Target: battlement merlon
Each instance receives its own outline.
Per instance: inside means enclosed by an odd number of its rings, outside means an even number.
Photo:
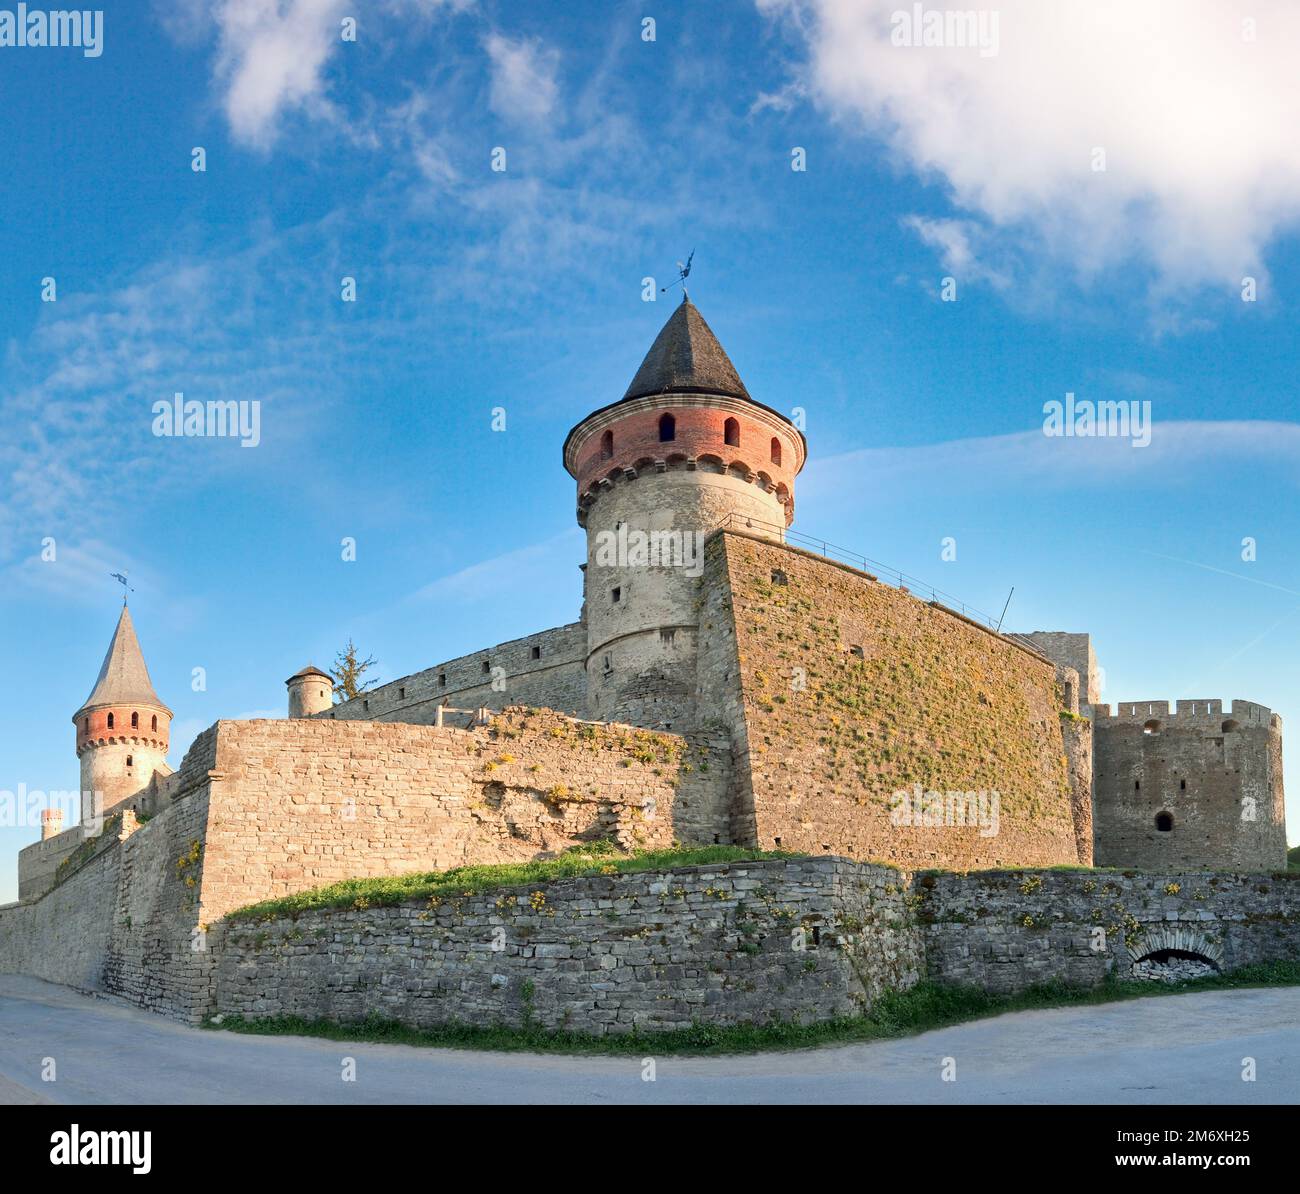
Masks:
[[[1172,723],[1213,729],[1217,732],[1244,727],[1264,727],[1281,732],[1282,718],[1267,707],[1255,702],[1233,699],[1226,714],[1221,699],[1180,699],[1172,704],[1167,700],[1155,700],[1120,702],[1112,715],[1110,704],[1096,704],[1093,711],[1094,724],[1097,729],[1138,722],[1144,725],[1149,721],[1159,721],[1163,726]]]

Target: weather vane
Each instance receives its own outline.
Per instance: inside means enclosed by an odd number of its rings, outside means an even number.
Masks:
[[[125,573],[114,573],[110,575],[123,586],[123,601],[124,607],[127,603],[127,593],[135,590],[128,583],[127,577]]]
[[[676,282],[661,288],[661,293],[665,292],[669,289],[679,284],[682,285],[684,297],[687,295],[686,288],[686,280],[691,272],[694,250],[692,250],[685,263],[678,261],[677,265],[679,276]]]

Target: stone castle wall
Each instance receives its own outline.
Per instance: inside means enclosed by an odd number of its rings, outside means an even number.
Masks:
[[[1113,716],[1108,705],[1096,706],[1094,723],[1095,757],[1096,860],[1099,865],[1137,867],[1150,870],[1187,866],[1212,866],[1245,871],[1286,869],[1286,846],[1281,757],[1281,719],[1262,705],[1235,700],[1226,714],[1219,700],[1180,700],[1173,712],[1166,701],[1123,702]]]
[[[81,843],[60,871],[55,887],[33,901],[0,908],[0,971],[28,974],[81,989],[119,995],[140,1006],[180,1019],[194,1020],[211,997],[207,973],[210,957],[202,949],[198,895],[206,814],[205,779],[213,760],[214,738],[211,729],[196,740],[179,771],[166,779],[171,802],[144,824],[128,809],[105,819],[102,833]]]
[[[1112,971],[1121,979],[1130,977],[1134,960],[1156,951],[1170,949],[1199,954],[1223,970],[1300,957],[1300,876],[1282,872],[1268,876],[1178,871],[1160,873],[987,871],[968,875],[941,873],[917,877],[918,915],[926,939],[927,974],[939,982],[977,986],[998,993],[1018,992],[1035,983],[1060,982],[1074,986],[1096,986]]]
[[[267,922],[230,924],[223,930],[217,979],[216,1010],[253,1017],[281,1014],[352,1021],[373,1013],[422,1028],[450,1023],[525,1024],[599,1034],[689,1027],[696,1020],[728,1024],[852,1014],[869,1005],[884,989],[914,983],[922,968],[917,936],[905,926],[904,898],[893,869],[818,859],[744,863],[557,881],[540,890],[511,888],[430,906],[426,900],[367,910],[341,909]]]
[[[312,720],[219,722],[203,896],[205,914],[214,919],[240,905],[346,879],[528,860],[598,838],[614,840],[627,849],[665,847],[675,840],[712,843],[728,824],[729,750],[705,736],[665,735],[623,726],[579,722],[549,710],[512,709],[471,730],[396,723]]]
[[[1086,752],[1087,723],[1077,723],[1068,746],[1062,727],[1063,699],[1052,663],[951,612],[918,599],[852,568],[792,548],[729,532],[709,540],[710,561],[722,590],[707,608],[734,626],[734,644],[715,625],[708,675],[702,663],[700,686],[725,691],[736,667],[744,704],[728,711],[739,784],[737,841],[814,853],[830,851],[907,866],[980,867],[1079,862],[1070,784],[1084,769],[1069,758]],[[890,801],[900,791],[922,791],[998,794],[996,834],[975,825],[894,825]]]
[[[179,771],[159,783],[150,803],[161,810],[140,826],[129,811],[106,821],[106,833],[79,846],[72,867],[44,897],[0,910],[0,968],[120,995],[141,1006],[191,1022],[211,1005],[211,956],[205,929],[239,906],[346,879],[445,869],[464,864],[531,860],[593,839],[614,840],[627,849],[668,847],[673,841],[725,843],[729,817],[729,750],[727,741],[580,722],[548,710],[513,709],[472,730],[390,723],[314,720],[219,722],[196,739]]]
[[[1090,635],[1086,633],[1035,631],[1016,636],[1029,643],[1048,658],[1060,665],[1075,670],[1078,678],[1078,688],[1075,693],[1076,711],[1090,717],[1094,706],[1100,698],[1100,671]]]
[[[585,626],[579,622],[540,632],[442,663],[383,685],[316,716],[325,720],[395,721],[432,726],[440,703],[455,708],[500,710],[512,704],[545,707],[575,716],[585,716],[587,635]]]
[[[83,831],[80,824],[49,838],[39,841],[21,849],[18,856],[18,896],[20,901],[27,902],[37,898],[52,887],[60,867],[83,843]]]
[[[535,1025],[598,1034],[683,1028],[696,1021],[718,1024],[824,1021],[868,1009],[884,992],[907,990],[922,978],[1010,994],[1044,981],[1093,988],[1111,976],[1130,977],[1135,959],[1169,948],[1194,953],[1224,970],[1295,956],[1300,948],[1300,879],[1173,872],[1164,875],[1039,871],[907,874],[894,868],[836,858],[733,862],[652,873],[571,879],[432,903],[420,900],[383,908],[323,910],[253,922],[238,920],[220,930],[214,1007],[220,1012],[256,1018],[281,1014],[352,1022],[373,1014],[424,1029],[446,1024]]]

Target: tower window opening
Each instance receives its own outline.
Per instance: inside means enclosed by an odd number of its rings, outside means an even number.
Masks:
[[[670,646],[675,645],[675,629],[661,629],[659,633],[661,645]]]
[[[152,722],[151,726],[152,730],[156,732],[158,729],[158,720],[155,714],[152,718]]]
[[[126,759],[126,765],[129,770],[133,765],[133,756],[128,755]]]
[[[540,646],[533,646],[531,649],[531,659],[537,660],[541,658],[541,650]]]
[[[771,463],[780,467],[782,460],[782,448],[779,438],[773,437],[771,441],[771,449],[770,453]]]
[[[611,599],[612,603],[619,603],[621,600],[621,587],[616,587],[611,590]]]
[[[482,672],[485,674],[489,674],[491,669],[490,661],[485,659],[482,663]]]
[[[139,727],[139,716],[138,712],[133,712],[131,716],[131,728],[135,729]]]
[[[603,435],[601,441],[601,459],[606,460],[611,459],[613,455],[613,435],[612,430],[606,430]]]
[[[1135,791],[1140,791],[1140,780],[1135,780]]]
[[[404,687],[399,687],[399,699],[404,700],[406,696],[406,691]]]
[[[1180,790],[1186,791],[1186,779],[1182,779],[1180,782]]]
[[[603,656],[603,670],[606,675],[612,673],[612,664],[611,657],[608,653]]]
[[[675,416],[665,413],[660,417],[659,424],[659,442],[670,442],[675,440]]]
[[[1149,735],[1154,735],[1159,733],[1161,728],[1161,724],[1159,720],[1152,719],[1144,723],[1143,730],[1144,734]]]
[[[740,430],[738,420],[734,418],[728,418],[724,424],[724,442],[730,446],[740,446]]]
[[[445,688],[447,683],[447,678],[445,673],[441,673],[438,678],[438,682],[439,686]]]
[[[110,712],[107,716],[107,729],[114,729],[115,721],[114,714]]]
[[[1158,832],[1168,832],[1172,831],[1174,824],[1173,815],[1166,811],[1160,811],[1155,818],[1155,826]]]

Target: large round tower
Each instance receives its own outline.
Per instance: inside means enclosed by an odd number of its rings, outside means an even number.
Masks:
[[[129,612],[125,604],[93,690],[74,716],[76,747],[81,767],[82,825],[89,825],[96,813],[107,816],[145,789],[155,772],[170,773],[166,763],[172,712],[155,694]]]
[[[622,400],[594,411],[573,428],[564,442],[564,466],[577,482],[579,524],[587,529],[588,547],[584,590],[588,645],[588,711],[593,718],[682,730],[695,723],[696,660],[703,539],[722,525],[780,540],[794,515],[794,479],[806,460],[806,439],[788,418],[752,399],[722,347],[694,305],[685,297],[658,335]]]

